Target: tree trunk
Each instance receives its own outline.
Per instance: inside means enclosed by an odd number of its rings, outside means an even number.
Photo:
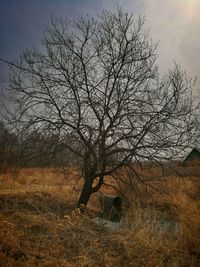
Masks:
[[[86,206],[92,193],[92,187],[93,179],[90,178],[86,178],[83,186],[82,191],[79,198],[78,203],[78,207],[82,206],[80,205],[82,204]]]

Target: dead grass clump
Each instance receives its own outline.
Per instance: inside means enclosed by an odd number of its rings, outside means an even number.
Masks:
[[[26,258],[26,254],[24,252],[21,248],[20,242],[20,238],[23,236],[23,232],[19,230],[16,229],[16,225],[15,224],[10,222],[7,218],[1,215],[0,218],[0,258],[1,266],[23,266]]]
[[[199,236],[200,230],[200,218],[199,220],[200,212],[200,201],[196,201],[191,198],[186,194],[184,193],[179,193],[173,201],[176,203],[177,207],[177,213],[179,218],[181,233],[180,232],[181,246],[182,246],[184,250],[188,251],[188,252],[192,259],[193,258],[197,258],[195,259],[199,261],[200,264],[200,240]]]
[[[167,176],[163,176],[159,183],[153,182],[150,184],[156,187],[158,191],[153,190],[140,183],[132,177],[132,181],[128,175],[127,184],[120,183],[120,189],[126,200],[125,215],[123,221],[123,228],[130,232],[134,232],[132,240],[137,243],[131,251],[129,245],[125,249],[133,256],[129,257],[140,263],[132,266],[183,266],[200,267],[200,222],[199,218],[200,212],[200,182],[199,177],[189,176],[175,176],[175,169],[173,176],[171,170]],[[179,165],[178,173],[184,172],[186,168],[188,173],[197,172],[197,166],[191,168]],[[144,257],[137,259],[138,252],[144,250]],[[146,170],[140,170],[148,177]],[[149,177],[154,173],[150,172]],[[159,171],[156,169],[155,174]],[[123,235],[126,236],[125,232]]]
[[[82,213],[74,205],[77,195],[76,190],[72,195],[66,183],[63,188],[55,186],[47,192],[32,192],[25,194],[9,194],[0,196],[0,266],[36,266],[63,267],[70,266],[91,267],[95,266],[110,267],[144,267],[200,267],[200,243],[199,239],[200,225],[199,217],[200,211],[199,187],[200,183],[197,178],[186,177],[182,178],[170,174],[158,184],[165,194],[150,190],[133,183],[137,190],[129,190],[127,196],[129,203],[125,207],[122,225],[118,230],[110,229],[95,222],[92,218],[98,216],[99,210],[97,195],[93,195],[87,209]],[[71,182],[71,192],[75,186]],[[147,170],[143,171],[148,175]],[[156,169],[156,173],[160,171]]]

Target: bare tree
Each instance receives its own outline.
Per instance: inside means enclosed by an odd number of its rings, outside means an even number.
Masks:
[[[83,173],[84,183],[78,203],[86,205],[92,193],[97,192],[103,184],[106,175],[110,175],[122,166],[134,161],[155,161],[168,160],[179,157],[183,151],[195,141],[195,130],[196,120],[194,114],[197,107],[194,105],[191,93],[193,82],[177,65],[161,78],[155,64],[156,58],[156,46],[152,41],[148,31],[144,31],[144,18],[139,17],[136,21],[131,16],[119,9],[117,13],[105,11],[97,18],[81,17],[74,22],[62,18],[52,19],[46,27],[40,50],[35,48],[23,52],[18,62],[12,64],[11,68],[9,89],[12,95],[13,106],[12,119],[25,131],[35,128],[39,132],[50,132],[59,134],[59,142],[75,154],[81,163]],[[70,142],[66,142],[66,136],[70,136]]]

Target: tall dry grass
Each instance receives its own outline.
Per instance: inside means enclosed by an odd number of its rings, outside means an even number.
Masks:
[[[123,222],[119,229],[113,230],[94,222],[92,218],[98,216],[99,208],[96,195],[92,197],[87,210],[82,214],[79,209],[75,209],[75,203],[77,199],[79,188],[67,191],[67,181],[63,174],[57,174],[52,170],[30,169],[21,171],[12,186],[19,187],[20,183],[29,185],[38,183],[47,184],[53,183],[51,190],[23,193],[0,195],[0,266],[83,266],[93,267],[91,266],[148,267],[196,267],[200,266],[200,186],[200,178],[193,175],[181,177],[171,172],[157,185],[160,189],[165,189],[161,193],[137,184],[132,185],[138,188],[132,191],[125,187],[119,190],[124,190],[129,203],[125,207]],[[181,172],[185,170],[189,173],[191,167],[180,167]],[[158,174],[160,169],[151,171],[150,176]],[[146,170],[141,170],[144,174],[148,175]],[[69,182],[73,180],[71,176]],[[24,181],[27,176],[28,180]],[[108,189],[104,190],[108,193]]]

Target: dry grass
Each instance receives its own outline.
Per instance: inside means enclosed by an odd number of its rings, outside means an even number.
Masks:
[[[133,203],[126,208],[122,226],[117,230],[112,230],[95,223],[92,218],[98,216],[99,208],[96,194],[92,197],[87,210],[82,214],[75,206],[81,183],[74,168],[68,175],[64,171],[58,173],[50,169],[23,169],[14,174],[10,172],[0,176],[1,189],[13,189],[5,194],[0,195],[0,266],[53,266],[91,267],[96,266],[109,267],[113,266],[126,267],[196,267],[200,266],[200,178],[192,176],[179,177],[171,173],[162,181],[160,187],[165,189],[166,194],[160,194],[154,191],[147,191],[142,186],[137,189],[143,195],[138,202],[135,192],[128,192],[126,187],[127,198]],[[21,187],[34,189],[20,192]],[[179,170],[189,172],[189,167],[183,169]],[[103,192],[108,193],[108,189],[102,188]],[[155,174],[152,169],[151,175]],[[199,170],[195,166],[195,171]]]

